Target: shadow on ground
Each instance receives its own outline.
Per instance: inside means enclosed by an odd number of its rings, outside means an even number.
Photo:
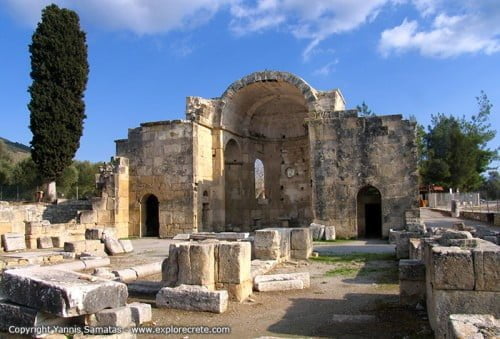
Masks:
[[[354,294],[350,293],[342,300],[333,299],[329,300],[304,298],[292,299],[292,306],[288,308],[283,318],[278,322],[268,327],[267,331],[280,335],[311,336],[315,337],[338,338],[433,338],[432,334],[424,313],[419,313],[412,309],[400,306],[397,296],[384,294]]]

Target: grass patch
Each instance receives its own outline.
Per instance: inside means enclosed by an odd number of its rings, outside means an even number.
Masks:
[[[334,264],[339,263],[345,262],[344,263],[350,262],[355,263],[366,263],[372,261],[384,261],[395,260],[395,255],[391,253],[352,253],[348,254],[340,255],[342,254],[330,255],[323,255],[316,257],[309,258],[311,260],[321,262]]]
[[[340,266],[333,269],[326,272],[325,271],[325,276],[330,276],[328,277],[335,276],[352,276],[358,274],[361,268],[359,267],[354,267]]]

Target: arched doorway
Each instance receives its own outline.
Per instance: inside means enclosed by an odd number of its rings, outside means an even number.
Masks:
[[[381,195],[379,190],[372,186],[366,186],[359,191],[357,197],[357,217],[358,237],[363,238],[382,238],[382,216]]]
[[[142,220],[142,236],[146,236],[155,237],[159,236],[159,203],[158,199],[155,195],[151,194],[146,196],[142,200],[141,208],[142,214],[141,218]]]

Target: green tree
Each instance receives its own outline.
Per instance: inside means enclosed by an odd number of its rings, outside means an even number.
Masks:
[[[480,110],[468,120],[464,117],[458,118],[440,113],[432,116],[431,126],[428,127],[428,132],[425,136],[425,155],[422,160],[421,165],[422,182],[426,184],[439,184],[447,187],[458,188],[464,191],[472,191],[480,188],[484,180],[482,174],[487,170],[488,166],[497,156],[497,151],[488,149],[487,142],[493,139],[496,133],[488,121],[492,106],[484,92],[476,99]]]
[[[0,186],[3,186],[9,184],[12,170],[12,160],[10,155],[7,149],[7,147],[4,141],[0,139]]]
[[[361,116],[366,117],[374,116],[376,115],[368,106],[365,102],[364,100],[361,105],[357,105],[356,108]]]
[[[35,192],[41,184],[42,182],[38,174],[36,165],[31,158],[27,158],[17,163],[14,167],[12,171],[11,186],[17,189],[20,194],[19,198],[30,200],[34,198]]]
[[[83,99],[88,77],[89,68],[87,60],[87,49],[85,33],[80,29],[79,19],[76,13],[70,10],[62,9],[55,5],[49,5],[42,12],[42,17],[32,37],[32,43],[29,47],[31,55],[31,76],[33,81],[29,89],[31,100],[28,106],[31,113],[30,120],[30,128],[33,134],[33,138],[31,142],[32,158],[37,167],[39,172],[45,183],[52,182],[59,178],[65,168],[69,166],[79,146],[79,142],[83,132],[83,122],[85,118],[85,107]]]
[[[490,200],[495,200],[500,199],[500,173],[497,171],[491,171],[488,173],[488,177],[485,181],[481,189],[483,196]]]

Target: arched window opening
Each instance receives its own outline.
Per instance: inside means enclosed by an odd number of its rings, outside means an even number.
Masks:
[[[255,197],[258,199],[266,199],[265,188],[265,175],[264,164],[260,159],[256,159],[254,163],[254,168],[255,190]]]

